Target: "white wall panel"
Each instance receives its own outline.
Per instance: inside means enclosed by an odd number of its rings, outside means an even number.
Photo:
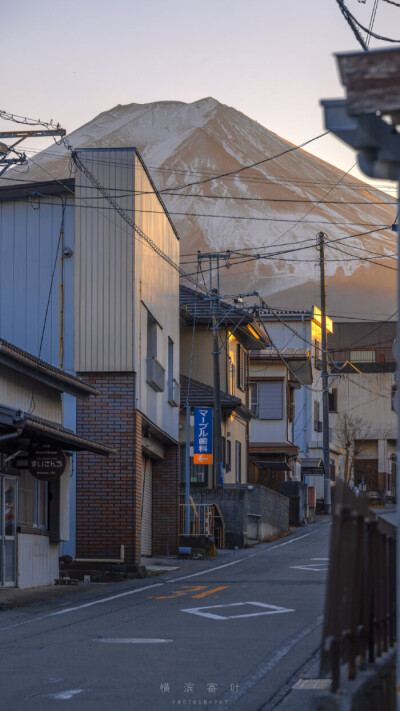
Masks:
[[[20,409],[27,411],[30,409],[32,398],[34,403],[33,415],[61,424],[62,424],[62,406],[61,393],[39,382],[35,383],[33,378],[27,376],[17,372],[3,365],[0,365],[0,403],[7,406]]]
[[[25,534],[17,533],[18,557],[18,579],[17,586],[20,588],[28,588],[54,584],[55,579],[59,578],[59,546],[55,543],[50,543],[47,536],[32,534]]]

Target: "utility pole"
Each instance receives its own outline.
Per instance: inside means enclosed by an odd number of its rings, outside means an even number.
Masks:
[[[222,432],[221,421],[222,417],[221,406],[221,399],[219,349],[218,335],[219,331],[218,317],[219,295],[219,255],[209,256],[210,274],[211,306],[212,316],[213,352],[213,375],[214,397],[214,450],[213,481],[214,487],[223,486],[223,468],[222,445]],[[216,258],[217,274],[217,288],[213,290],[212,281],[212,259]]]
[[[190,416],[191,408],[187,399],[186,408],[186,436],[185,459],[185,533],[187,536],[190,535]]]
[[[27,162],[27,158],[25,154],[16,150],[15,147],[27,138],[40,137],[53,137],[60,136],[62,137],[66,135],[66,131],[60,127],[56,127],[49,129],[28,130],[14,131],[0,131],[0,138],[3,139],[16,139],[16,141],[10,145],[0,142],[0,177],[10,166],[19,164],[23,165]],[[10,157],[11,153],[15,156]]]
[[[324,232],[319,232],[317,236],[317,247],[319,248],[320,260],[320,288],[321,310],[321,342],[322,352],[321,356],[322,366],[321,371],[323,394],[323,452],[324,474],[324,506],[325,514],[331,514],[330,463],[329,440],[329,391],[327,361],[327,343],[326,320],[326,296],[325,273],[324,236]]]
[[[221,408],[220,364],[219,359],[220,347],[219,349],[218,334],[220,329],[219,320],[220,280],[219,276],[220,260],[229,260],[230,252],[218,253],[198,254],[199,265],[203,259],[208,259],[209,263],[210,285],[210,304],[212,320],[213,348],[213,382],[214,398],[213,437],[214,441],[213,464],[213,487],[223,486],[223,464],[222,441],[222,430],[221,423],[222,419]],[[213,264],[216,263],[217,285],[215,289],[213,286]]]

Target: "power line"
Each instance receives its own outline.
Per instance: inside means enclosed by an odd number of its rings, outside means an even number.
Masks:
[[[169,215],[188,217],[197,217],[219,219],[242,220],[248,220],[266,222],[274,222],[293,223],[295,227],[300,221],[304,224],[318,225],[325,224],[336,226],[369,226],[381,229],[387,229],[392,226],[384,223],[359,222],[339,221],[333,222],[330,220],[323,220],[321,219],[310,221],[286,218],[263,217],[242,215],[227,215],[207,213],[197,213],[172,211],[168,210]],[[162,210],[152,210],[133,208],[124,208],[124,213],[158,214],[162,215],[166,213]],[[75,201],[75,206],[92,209],[93,205],[81,205]],[[109,208],[102,208],[111,210],[115,209],[113,205]],[[113,196],[109,195],[110,199],[114,200]],[[137,193],[139,196],[141,193]]]
[[[364,50],[365,51],[369,50],[367,46],[359,33],[358,28],[364,31],[368,35],[366,36],[372,37],[378,40],[385,41],[393,43],[399,43],[400,40],[391,38],[374,33],[372,30],[367,28],[362,25],[348,9],[342,0],[336,0],[343,14],[353,31],[357,39]]]
[[[309,139],[301,144],[291,147],[277,154],[237,169],[215,175],[201,180],[195,181],[179,186],[174,186],[168,190],[180,190],[195,185],[202,184],[223,178],[233,175],[237,175],[242,172],[249,169],[276,159],[281,157],[289,153],[300,149],[314,141],[330,133],[330,131],[326,131],[310,139]],[[163,193],[168,189],[160,190],[160,193]]]

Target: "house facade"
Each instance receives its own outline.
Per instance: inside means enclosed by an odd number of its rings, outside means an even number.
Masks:
[[[312,385],[312,372],[310,352],[306,349],[284,349],[278,352],[274,347],[262,350],[250,352],[249,371],[249,385],[251,397],[251,408],[255,417],[251,426],[249,449],[249,463],[252,483],[261,483],[278,491],[280,483],[296,477],[299,448],[293,441],[293,430],[296,419],[295,394],[302,386]]]
[[[60,542],[69,540],[70,479],[72,472],[72,454],[78,451],[87,451],[99,458],[107,457],[113,451],[106,446],[80,437],[63,425],[63,392],[74,398],[93,400],[97,393],[95,389],[78,378],[63,371],[0,339],[0,587],[16,586],[22,588],[53,584],[59,576]]]
[[[99,439],[115,451],[106,462],[90,454],[78,455],[71,479],[71,529],[77,537],[63,551],[79,558],[116,558],[124,544],[126,563],[139,563],[142,555],[172,551],[178,544],[179,447],[178,443],[179,379],[179,239],[139,153],[133,148],[120,149],[87,149],[75,152],[75,174],[68,180],[0,188],[0,243],[2,252],[0,290],[0,336],[64,369],[84,377],[100,394],[91,405],[63,398],[64,422],[82,437]]]
[[[343,450],[340,459],[338,475],[365,492],[394,496],[396,479],[396,449],[397,429],[394,343],[396,336],[396,323],[387,322],[356,322],[335,324],[335,334],[329,335],[328,346],[333,377],[330,400],[330,417],[334,441]]]
[[[299,382],[302,386],[294,392],[294,402],[295,416],[291,424],[291,440],[299,451],[298,477],[311,486],[315,486],[317,499],[324,499],[324,486],[322,418],[322,382],[320,366],[321,344],[321,312],[315,305],[312,309],[301,311],[261,311],[260,318],[272,345],[281,352],[287,349],[309,349],[311,356],[312,384],[307,384],[299,375]],[[331,428],[329,445],[330,455],[330,474],[332,485],[339,469],[340,447],[334,442]],[[332,320],[327,319],[327,332],[333,330]]]
[[[207,514],[213,521],[217,521],[217,529],[210,532],[221,547],[241,547],[287,531],[289,526],[289,500],[279,493],[253,483],[249,477],[249,451],[250,433],[254,423],[254,414],[250,408],[249,379],[249,351],[265,348],[267,344],[263,331],[250,314],[239,307],[219,301],[217,318],[218,328],[223,473],[222,480],[215,473],[213,466],[193,464],[193,418],[190,424],[190,514],[201,522]],[[180,428],[181,456],[181,507],[184,511],[186,434],[185,419],[186,407],[192,412],[194,407],[215,407],[213,366],[214,350],[210,302],[210,296],[181,285],[180,294],[181,338],[181,415]],[[181,515],[181,532],[185,518]]]

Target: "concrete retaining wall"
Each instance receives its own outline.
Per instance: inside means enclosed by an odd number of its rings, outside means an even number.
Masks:
[[[252,486],[244,485],[227,485],[222,489],[210,490],[192,489],[191,494],[197,504],[215,503],[220,506],[225,521],[226,531],[226,547],[229,548],[246,546],[250,542],[266,540],[289,531],[289,499],[285,496],[265,487],[256,485]]]

